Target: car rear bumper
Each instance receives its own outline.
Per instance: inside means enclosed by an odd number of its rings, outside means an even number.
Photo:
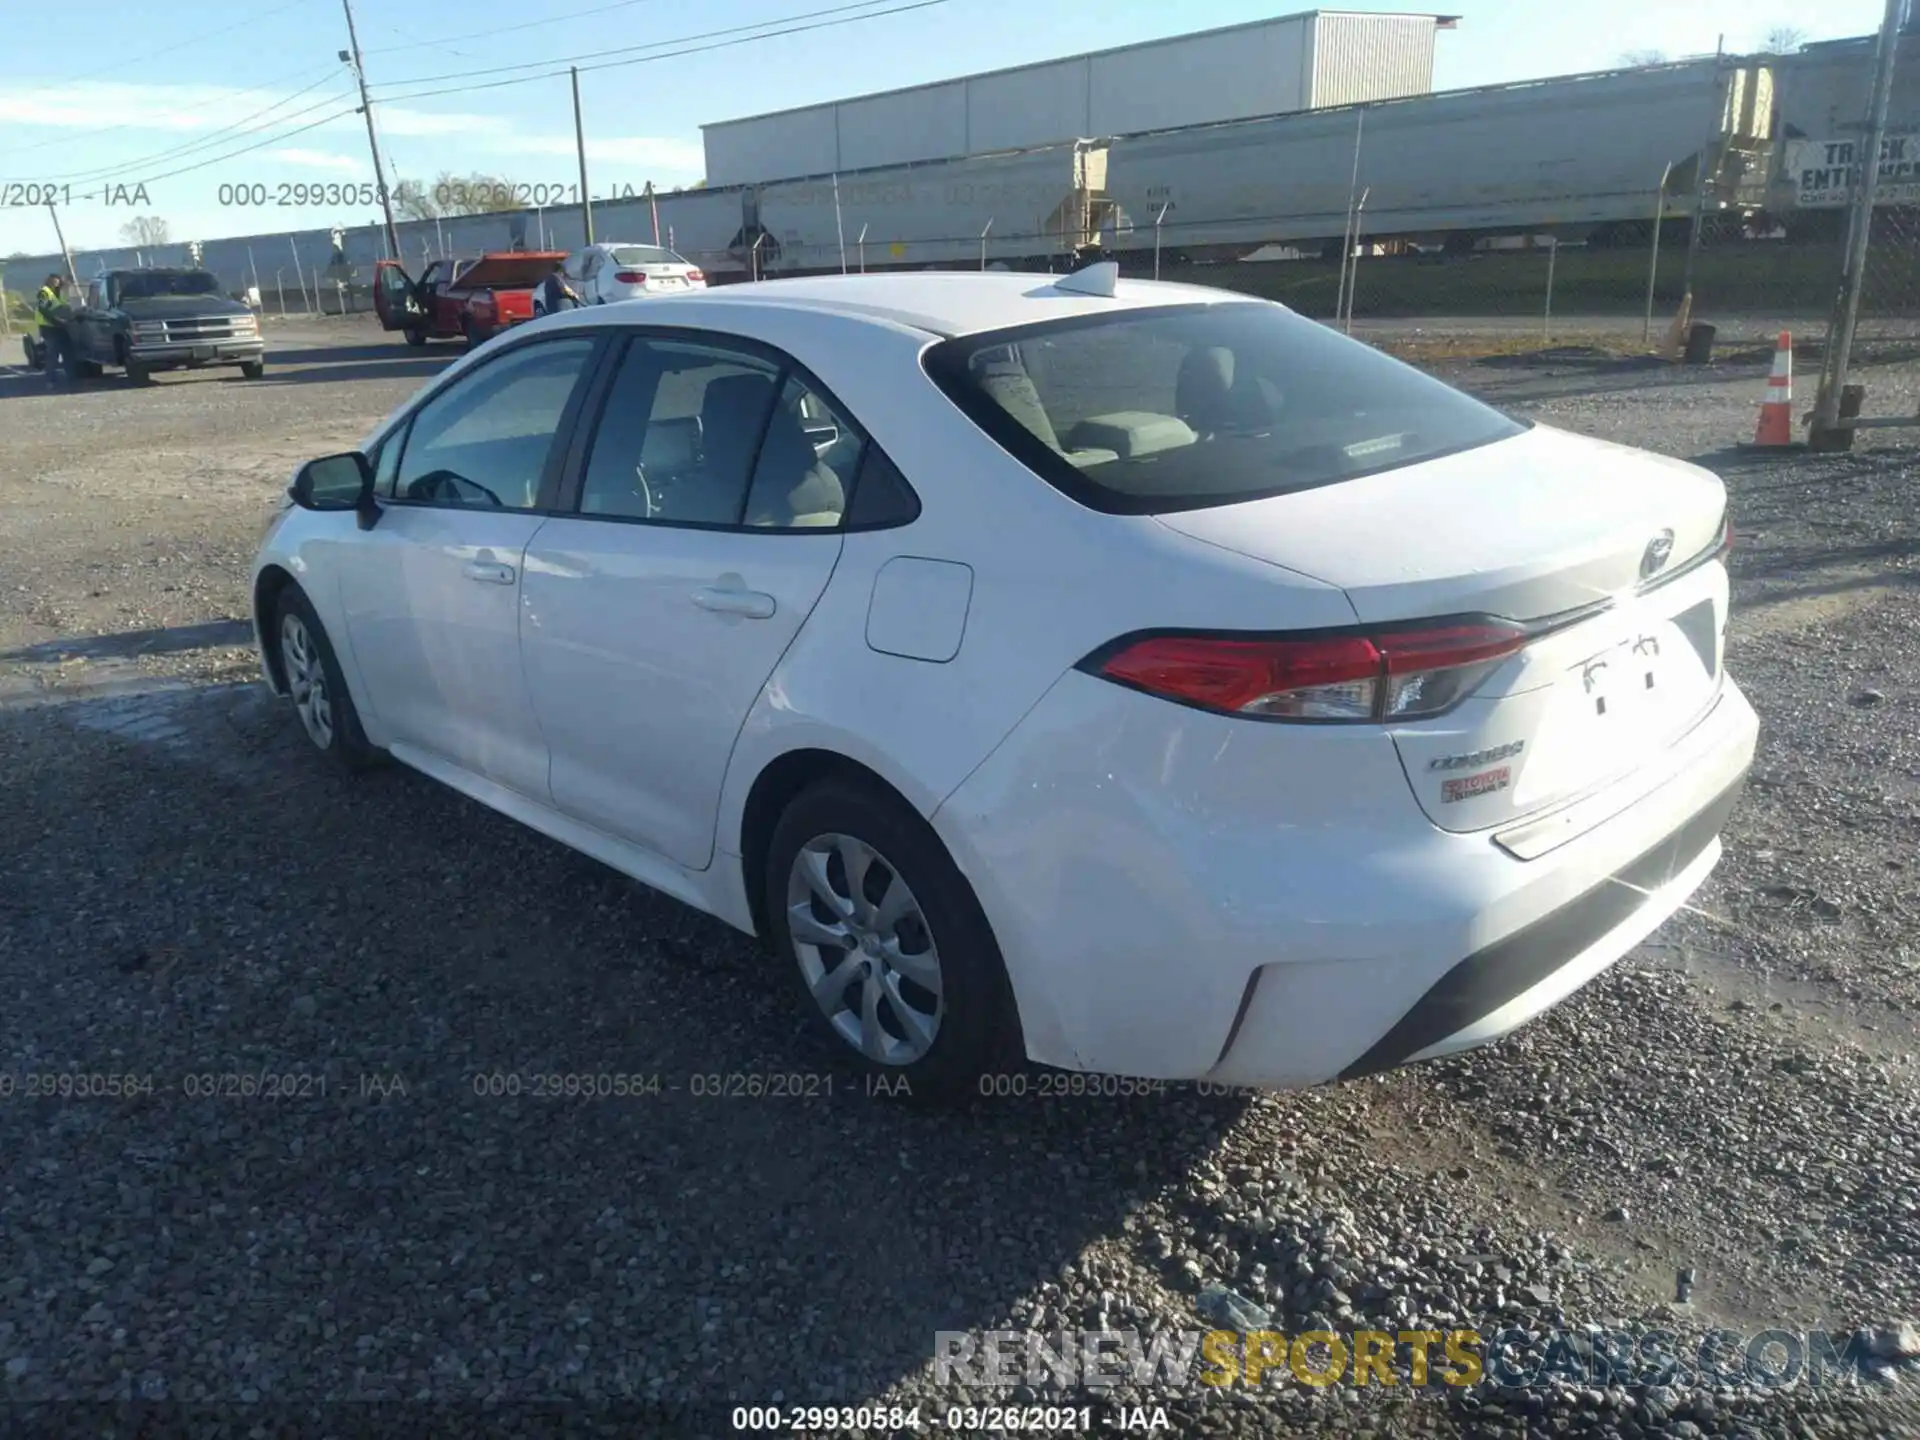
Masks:
[[[1109,1073],[1287,1088],[1354,1076],[1492,1041],[1565,997],[1642,941],[1698,888],[1719,857],[1718,832],[1751,763],[1758,720],[1732,682],[1687,734],[1626,779],[1640,798],[1527,861],[1500,847],[1493,832],[1439,831],[1415,807],[1388,737],[1364,727],[1277,727],[1186,710],[1077,673],[1066,677],[934,815],[934,823],[977,891],[1008,962],[1030,1057],[1047,1064]]]

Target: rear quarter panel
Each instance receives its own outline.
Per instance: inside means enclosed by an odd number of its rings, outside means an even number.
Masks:
[[[908,526],[848,535],[832,582],[761,694],[736,743],[718,818],[717,848],[739,855],[744,806],[757,775],[780,754],[807,747],[834,751],[874,769],[926,816],[980,764],[1061,676],[1090,651],[1127,631],[1155,626],[1280,624],[1304,626],[1352,624],[1354,612],[1339,589],[1178,535],[1146,518],[1101,516],[1072,502],[1020,465],[962,416],[925,376],[918,357],[931,339],[917,331],[830,316],[763,311],[756,317],[755,336],[794,355],[819,377],[906,475],[920,496],[923,513]],[[896,556],[939,560],[970,567],[973,581],[959,650],[942,663],[874,651],[866,639],[877,574]],[[659,301],[659,321],[732,306],[691,298]]]

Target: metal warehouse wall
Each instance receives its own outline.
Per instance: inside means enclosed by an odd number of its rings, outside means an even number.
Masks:
[[[1305,107],[1316,108],[1422,95],[1431,92],[1438,27],[1433,17],[1420,15],[1320,13],[1314,29],[1311,91]]]
[[[1306,13],[702,127],[710,185],[742,184],[1026,148],[1089,137],[1237,120],[1365,99],[1395,98],[1432,89],[1435,16]]]

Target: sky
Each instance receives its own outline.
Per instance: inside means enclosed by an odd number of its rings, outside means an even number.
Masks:
[[[709,0],[697,7],[656,0],[470,0],[461,6],[353,0],[389,183],[479,172],[556,196],[577,183],[570,83],[543,63],[577,61],[593,197],[694,184],[702,178],[701,124],[1285,14],[1295,7],[1242,0],[1056,0],[1018,5],[1000,0]],[[0,253],[48,254],[58,247],[44,199],[55,198],[68,244],[77,249],[117,246],[134,217],[160,217],[174,242],[377,220],[369,147],[350,69],[336,57],[349,44],[340,0],[215,0],[158,11],[135,0],[68,0],[51,23],[12,27],[0,57]],[[1459,28],[1439,34],[1435,88],[1450,89],[1611,67],[1637,51],[1670,56],[1757,49],[1775,27],[1792,27],[1811,41],[1872,33],[1882,15],[1879,0],[1834,0],[1817,8],[1781,0],[1620,0],[1585,6],[1558,0],[1458,0]]]

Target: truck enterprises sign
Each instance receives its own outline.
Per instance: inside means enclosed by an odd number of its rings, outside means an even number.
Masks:
[[[1796,205],[1801,208],[1839,207],[1850,203],[1852,190],[1862,180],[1858,153],[1864,145],[1853,139],[1792,141],[1787,144],[1785,176],[1796,188]],[[1906,133],[1883,136],[1876,204],[1889,205],[1920,204],[1920,134]]]

